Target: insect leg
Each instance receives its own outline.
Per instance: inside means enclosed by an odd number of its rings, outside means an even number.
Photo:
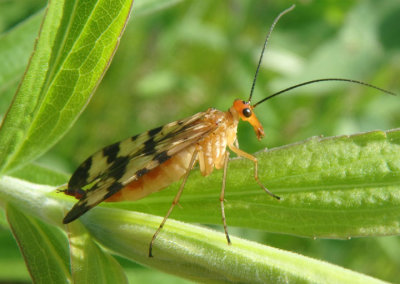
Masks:
[[[193,153],[191,160],[189,164],[188,169],[186,173],[183,178],[183,180],[177,193],[167,213],[156,231],[153,236],[149,246],[149,257],[152,257],[152,250],[153,244],[157,236],[163,227],[168,218],[176,204],[178,204],[181,195],[183,191],[183,189],[185,185],[190,172],[193,167],[196,160],[198,151],[196,149]]]
[[[235,147],[238,148],[239,148],[239,144],[238,139],[235,139],[234,144]]]
[[[280,197],[274,194],[267,189],[260,181],[258,177],[258,162],[257,158],[245,152],[240,149],[235,147],[234,145],[230,145],[229,148],[235,153],[239,156],[243,157],[250,160],[254,162],[254,167],[255,171],[254,173],[254,177],[256,181],[262,189],[264,189],[265,192],[271,196],[279,200],[280,200]]]
[[[226,183],[227,169],[229,158],[230,152],[226,150],[224,165],[223,178],[222,183],[222,187],[220,196],[221,212],[222,216],[222,220],[224,228],[227,241],[230,246],[231,243],[230,238],[228,233],[225,215],[224,204],[225,187]]]

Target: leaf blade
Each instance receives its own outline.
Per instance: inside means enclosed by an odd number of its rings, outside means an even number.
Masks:
[[[100,243],[122,255],[140,263],[199,282],[216,283],[280,283],[284,282],[307,283],[384,283],[379,280],[330,264],[293,253],[258,244],[234,237],[231,246],[227,245],[225,235],[212,230],[180,222],[169,220],[155,241],[153,249],[154,258],[148,258],[148,251],[149,243],[162,218],[140,213],[101,209],[89,214],[81,220],[90,232]]]
[[[41,11],[27,19],[21,23],[11,31],[4,34],[0,37],[0,92],[3,93],[14,86],[23,74],[25,68],[35,41],[36,35],[40,27],[41,20],[43,16],[43,11]]]
[[[70,242],[70,249],[72,268],[72,277],[74,283],[128,283],[125,275],[121,267],[115,259],[111,255],[104,251],[96,244],[83,226],[78,222],[66,226]]]
[[[7,209],[7,217],[13,233],[17,240],[20,248],[24,256],[26,264],[33,280],[38,283],[68,283],[66,276],[69,274],[68,267],[68,250],[65,236],[59,230],[40,221],[25,215],[24,213],[18,210],[15,206],[8,204]]]
[[[40,155],[53,145],[71,126],[86,105],[108,66],[117,46],[128,17],[132,2],[127,0],[118,2],[110,8],[108,1],[80,1],[55,1],[50,3],[42,26],[36,48],[13,103],[4,119],[0,133],[1,151],[0,165],[4,172],[10,171],[32,160]]]
[[[248,227],[272,232],[309,237],[342,238],[361,236],[374,236],[395,235],[400,233],[400,226],[396,220],[400,217],[400,183],[400,130],[376,131],[346,136],[323,138],[315,137],[305,141],[255,154],[259,161],[259,179],[273,192],[283,198],[279,201],[273,199],[262,191],[254,181],[252,163],[242,159],[234,159],[230,161],[225,194],[225,209],[228,226]],[[218,200],[222,178],[222,171],[216,171],[210,176],[205,178],[195,171],[189,178],[180,201],[182,208],[176,208],[171,216],[177,220],[221,225],[220,206]],[[179,185],[177,182],[164,191],[134,202],[113,203],[104,203],[108,207],[116,207],[163,216],[167,210]]]

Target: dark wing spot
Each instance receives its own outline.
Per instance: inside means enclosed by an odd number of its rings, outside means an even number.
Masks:
[[[73,221],[78,218],[86,212],[92,208],[92,207],[87,205],[87,202],[78,202],[78,203],[74,205],[74,206],[67,214],[64,218],[63,220],[63,224],[67,224]]]
[[[155,128],[149,131],[148,132],[149,136],[152,137],[156,135],[160,132],[161,132],[161,131],[163,127],[161,126],[156,128]]]
[[[156,155],[153,159],[154,160],[158,161],[160,165],[161,164],[163,163],[172,157],[167,154],[167,151],[164,151]]]
[[[112,163],[116,158],[120,150],[120,146],[119,148],[120,143],[117,143],[110,145],[102,149],[104,157],[107,157],[107,163]]]
[[[142,151],[144,153],[147,155],[149,155],[153,154],[156,150],[155,151],[156,142],[154,141],[154,137],[152,137],[144,143],[144,147]]]
[[[132,142],[136,140],[139,136],[139,133],[138,135],[132,136],[131,139]]]
[[[127,166],[129,163],[130,158],[128,157],[117,157],[109,169],[109,176],[115,178],[113,179],[118,180],[125,174]]]
[[[84,162],[83,162],[73,174],[70,179],[68,185],[69,189],[78,189],[87,184],[87,181],[89,177],[89,171],[92,165],[92,157],[90,157]]]
[[[105,196],[103,200],[104,200],[115,194],[115,193],[119,191],[124,187],[123,184],[119,183],[120,182],[117,182],[113,183],[108,189],[107,188],[108,192]]]
[[[146,168],[145,168],[138,170],[136,173],[137,178],[138,178],[149,172],[150,171]]]

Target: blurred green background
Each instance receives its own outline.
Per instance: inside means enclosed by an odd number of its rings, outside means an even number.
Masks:
[[[201,0],[170,1],[136,0],[130,20],[112,64],[87,108],[70,132],[47,154],[39,160],[41,164],[70,173],[89,155],[106,145],[171,121],[176,120],[213,107],[223,110],[228,109],[235,98],[247,99],[264,38],[274,18],[293,3],[292,1],[235,0],[225,1]],[[361,1],[306,0],[294,2],[298,5],[295,10],[281,19],[271,37],[259,76],[254,96],[255,102],[276,91],[307,80],[329,77],[351,78],[371,83],[400,94],[400,1],[387,0],[377,1]],[[299,141],[315,135],[333,136],[372,130],[400,127],[400,99],[363,87],[346,83],[320,83],[285,94],[257,107],[256,114],[264,126],[267,137],[258,142],[251,127],[242,123],[239,128],[239,140],[241,148],[250,153]],[[389,237],[342,240],[314,240],[231,228],[231,233],[262,243],[296,252],[333,263],[385,280],[399,283],[400,241],[399,237]],[[0,283],[6,279],[27,281],[28,277],[17,247],[5,224],[0,225],[0,272]],[[18,1],[0,1],[0,33],[6,33],[45,5],[45,1]],[[128,269],[131,281],[155,281],[156,276],[164,283],[177,280],[120,259]],[[11,100],[15,89],[5,89],[0,87],[1,105],[4,110]]]

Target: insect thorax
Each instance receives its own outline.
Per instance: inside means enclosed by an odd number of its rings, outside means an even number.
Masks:
[[[198,157],[199,164],[202,175],[207,176],[213,171],[214,167],[217,169],[221,169],[224,164],[226,149],[227,146],[231,145],[235,142],[238,122],[234,117],[230,111],[224,112],[214,109],[209,109],[205,115],[204,120],[210,123],[214,123],[218,126],[214,131],[205,137],[197,143]]]

